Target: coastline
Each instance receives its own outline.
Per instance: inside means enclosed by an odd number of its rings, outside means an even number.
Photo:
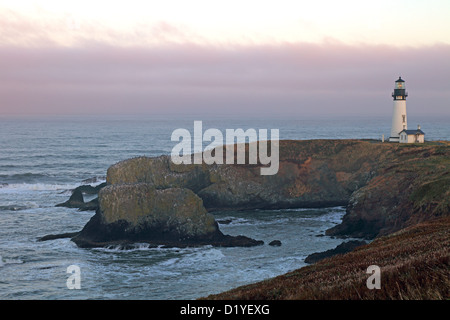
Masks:
[[[258,166],[227,166],[226,176],[215,167],[212,175],[209,166],[171,166],[166,157],[145,158],[141,157],[122,161],[108,169],[107,183],[122,191],[121,185],[127,186],[134,185],[138,189],[150,187],[168,191],[173,188],[190,189],[210,212],[224,208],[215,203],[225,203],[221,190],[234,189],[235,198],[225,198],[231,210],[254,209],[256,202],[247,192],[259,188],[266,190],[275,189],[277,197],[258,208],[288,208],[307,203],[310,207],[327,205],[329,195],[346,202],[347,211],[341,224],[326,231],[328,236],[376,239],[369,244],[360,246],[346,254],[340,254],[274,279],[207,297],[213,299],[394,299],[408,298],[444,299],[449,297],[442,275],[448,275],[440,268],[448,265],[449,256],[442,248],[448,248],[449,210],[449,159],[450,145],[448,141],[434,142],[423,144],[405,145],[364,140],[313,140],[303,141],[281,140],[280,177],[260,177],[251,173]],[[276,287],[289,289],[289,283],[284,283],[286,278],[298,279],[292,283],[296,289],[308,274],[327,270],[322,279],[326,283],[335,273],[342,274],[341,268],[347,269],[359,262],[356,277],[342,281],[360,285],[364,272],[361,266],[372,260],[371,256],[376,256],[386,263],[382,268],[389,270],[399,269],[407,263],[415,270],[414,277],[424,277],[426,293],[421,293],[419,287],[408,287],[408,282],[404,283],[405,288],[366,296],[357,290],[321,292],[320,283],[312,284],[313,291],[291,289],[273,294]],[[439,284],[435,293],[426,285],[436,277],[425,270],[418,267],[427,262],[430,270],[436,269],[440,280],[445,285],[443,290]],[[104,207],[115,206],[115,198],[134,197],[127,191],[120,197],[112,197]],[[430,266],[426,260],[430,251],[439,253]],[[398,247],[404,248],[403,254],[406,260],[396,260]],[[414,260],[414,247],[420,248],[421,256]],[[400,271],[395,271],[390,278],[401,277]],[[241,189],[242,181],[247,183]],[[286,198],[278,198],[283,193]],[[333,288],[331,283],[326,287]]]
[[[207,300],[448,300],[450,296],[450,275],[449,271],[450,257],[450,213],[448,201],[440,202],[438,201],[449,197],[449,162],[448,156],[440,166],[441,171],[436,180],[431,179],[410,191],[409,202],[410,213],[402,213],[402,221],[408,222],[392,229],[378,233],[370,244],[359,246],[347,253],[333,252],[330,256],[310,265],[271,279],[249,285],[236,288],[222,293],[201,298]],[[383,281],[383,285],[380,290],[369,290],[366,283],[367,276],[366,267],[380,264]],[[349,220],[355,205],[354,197],[358,196],[352,195],[343,223],[327,231],[327,235],[355,235],[356,230],[345,229],[345,219]],[[449,141],[441,141],[429,143],[398,146],[412,150],[426,146],[444,146],[438,153],[448,154]],[[435,173],[431,166],[424,161],[419,167],[421,169],[425,167],[429,170],[425,174]],[[409,173],[414,172],[413,167],[402,171]],[[416,217],[420,207],[423,213],[421,217]],[[425,153],[425,158],[431,157],[429,153]],[[365,195],[365,202],[370,201]]]
[[[362,246],[347,254],[335,256],[271,279],[233,289],[222,293],[201,298],[198,300],[448,300],[450,296],[449,266],[450,262],[449,250],[450,242],[449,232],[450,228],[450,217],[443,217],[418,224],[401,230],[392,234],[375,239],[372,243]],[[369,265],[379,265],[381,272],[381,289],[368,289],[366,282],[370,275],[366,271]]]

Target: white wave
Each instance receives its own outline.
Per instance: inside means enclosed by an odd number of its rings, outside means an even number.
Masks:
[[[238,225],[247,224],[251,224],[254,222],[251,220],[246,218],[229,216],[229,217],[220,218],[216,218],[216,220],[222,221],[226,221],[226,223],[219,223],[220,226],[227,225]]]
[[[104,247],[94,248],[92,249],[96,251],[109,252],[122,252],[127,251],[125,252],[137,251],[141,251],[145,250],[156,249],[155,247],[150,244],[146,243],[135,243],[131,244],[123,244],[109,245]]]
[[[73,189],[79,186],[78,184],[53,184],[37,183],[33,184],[25,183],[15,183],[11,184],[3,185],[0,189],[0,193],[16,192],[27,191],[63,191],[67,190],[68,191]]]
[[[180,251],[181,255],[177,257],[171,258],[161,262],[157,265],[167,268],[171,268],[182,269],[195,266],[199,264],[208,263],[220,260],[225,257],[221,250],[210,246],[204,246],[206,247],[190,248],[185,248]]]
[[[185,266],[194,265],[198,263],[204,263],[216,261],[221,259],[225,257],[225,256],[220,249],[212,248],[211,248],[207,250],[202,250],[185,255],[181,258],[179,262],[178,261],[179,266]]]
[[[314,210],[314,208],[287,208],[283,209],[263,209],[261,210],[259,209],[255,211],[270,212],[282,212],[280,213],[289,212],[301,212]]]
[[[341,209],[341,210],[332,211],[326,214],[320,216],[316,219],[323,222],[338,223],[340,223],[341,222],[344,215],[345,215],[346,211]]]

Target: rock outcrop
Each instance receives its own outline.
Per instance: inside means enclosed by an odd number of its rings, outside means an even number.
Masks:
[[[107,184],[150,183],[157,188],[180,187],[190,189],[201,197],[208,211],[226,210],[319,207],[346,205],[352,192],[370,180],[378,163],[389,146],[354,140],[313,140],[311,141],[280,141],[280,166],[277,175],[265,176],[260,174],[261,165],[208,165],[204,164],[176,165],[172,163],[169,156],[162,156],[154,158],[141,157],[126,160],[109,167],[107,174]]]
[[[99,194],[99,203],[96,215],[73,240],[81,246],[91,246],[117,241],[150,241],[182,245],[182,243],[226,243],[211,212],[221,210],[278,209],[282,208],[348,206],[342,223],[326,232],[330,236],[366,238],[370,239],[397,231],[407,226],[441,216],[449,215],[450,147],[448,142],[437,142],[418,145],[383,143],[376,141],[350,140],[324,140],[290,141],[279,142],[279,172],[275,175],[260,175],[261,164],[232,165],[202,164],[177,165],[172,163],[169,156],[150,157],[139,157],[122,161],[110,167],[107,172],[107,185]]]
[[[280,240],[274,240],[270,242],[269,245],[272,246],[281,246],[282,244]]]
[[[373,141],[351,140],[310,140],[306,141],[280,141],[280,161],[278,174],[270,176],[260,176],[261,165],[193,165],[174,165],[168,156],[153,158],[140,157],[119,162],[108,169],[107,184],[137,183],[142,182],[151,184],[157,188],[179,187],[190,189],[202,199],[205,207],[209,212],[228,210],[273,209],[307,207],[325,207],[343,205],[347,206],[347,212],[342,224],[327,231],[327,235],[359,237],[371,239],[377,236],[390,233],[412,224],[449,213],[449,171],[450,148],[447,142],[440,142],[415,145],[384,143]]]
[[[217,246],[248,246],[259,245],[263,243],[243,236],[233,237],[222,234],[213,216],[203,207],[202,200],[189,189],[185,188],[176,188],[156,189],[153,185],[146,183],[110,185],[102,189],[99,194],[99,208],[96,213],[81,231],[71,239],[80,247],[93,247],[134,242],[146,242],[156,245],[172,246],[181,247],[207,244]]]
[[[337,246],[336,248],[321,252],[315,253],[308,255],[305,259],[305,263],[311,264],[319,261],[339,254],[343,254],[351,251],[360,246],[367,244],[365,241],[356,240],[352,240],[350,241],[344,242]]]
[[[81,211],[95,211],[98,207],[98,198],[95,198],[90,201],[86,202],[84,200],[84,194],[91,195],[96,195],[107,183],[102,183],[96,186],[86,185],[82,185],[78,187],[73,190],[70,198],[66,202],[62,203],[56,205],[56,207],[60,207],[77,208]]]
[[[60,207],[77,208],[84,206],[84,199],[82,191],[79,189],[77,188],[73,190],[71,195],[70,197],[66,202],[62,203],[56,205],[56,207]]]
[[[444,216],[450,215],[450,145],[446,142],[422,145],[393,145],[385,160],[379,164],[376,174],[369,182],[353,192],[349,198],[346,213],[341,224],[327,231],[326,234],[332,236],[346,236],[366,238],[370,239],[379,236],[386,235],[417,223]]]

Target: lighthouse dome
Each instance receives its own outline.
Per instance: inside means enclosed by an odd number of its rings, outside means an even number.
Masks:
[[[405,87],[405,82],[400,76],[399,79],[395,81],[395,86],[396,92],[394,92],[395,96],[402,95],[402,96],[406,96]],[[399,89],[403,91],[398,91]]]

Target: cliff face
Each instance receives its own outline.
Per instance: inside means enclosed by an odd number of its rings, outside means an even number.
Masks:
[[[139,218],[140,212],[148,212],[161,205],[161,215],[166,210],[171,211],[173,205],[178,204],[179,196],[167,194],[163,196],[163,190],[173,189],[188,190],[202,201],[205,211],[307,207],[320,207],[346,205],[347,211],[343,223],[327,231],[329,235],[371,238],[398,230],[405,226],[435,217],[449,214],[449,189],[450,148],[447,144],[405,145],[356,140],[311,140],[307,141],[280,141],[280,159],[279,170],[276,175],[260,175],[261,165],[174,165],[168,156],[154,158],[140,157],[119,162],[108,169],[106,191],[99,193],[100,208],[104,215],[103,219],[118,219],[114,208],[124,203],[123,197],[133,197],[122,212],[122,219],[130,223]],[[154,196],[159,200],[150,204],[151,200],[140,196],[142,185],[160,194]],[[115,186],[123,191],[120,195],[112,193]],[[125,185],[133,185],[132,190],[125,189]]]
[[[442,145],[393,145],[390,156],[378,166],[377,174],[364,186],[352,193],[347,208],[347,212],[341,224],[327,231],[327,235],[346,235],[370,238],[388,234],[414,224],[441,216],[450,215],[450,146],[446,143]]]
[[[384,159],[384,153],[390,149],[390,145],[372,144],[368,142],[345,140],[318,140],[314,141],[280,141],[280,166],[277,174],[270,176],[260,175],[260,165],[174,165],[168,156],[153,158],[140,157],[119,162],[108,169],[107,184],[118,184],[144,182],[151,184],[158,188],[176,187],[189,188],[201,197],[208,211],[259,208],[320,207],[347,204],[351,193],[368,182],[375,173],[378,163]]]
[[[142,183],[123,185],[110,185],[102,189],[99,194],[99,210],[80,233],[71,239],[81,247],[88,247],[99,246],[116,242],[123,242],[124,240],[139,241],[173,242],[179,240],[182,234],[185,239],[194,239],[207,236],[216,233],[218,229],[213,216],[207,212],[202,205],[201,199],[188,189],[172,188],[157,191],[153,186]]]
[[[102,217],[105,224],[109,224],[121,221],[127,221],[129,225],[128,228],[137,230],[141,225],[150,224],[158,225],[163,230],[172,231],[186,235],[186,237],[194,237],[206,235],[216,231],[217,227],[213,216],[206,211],[202,204],[202,200],[190,190],[185,188],[170,188],[159,190],[148,184],[138,183],[139,184],[119,185],[110,185],[101,190],[99,195],[100,203],[103,213]]]

